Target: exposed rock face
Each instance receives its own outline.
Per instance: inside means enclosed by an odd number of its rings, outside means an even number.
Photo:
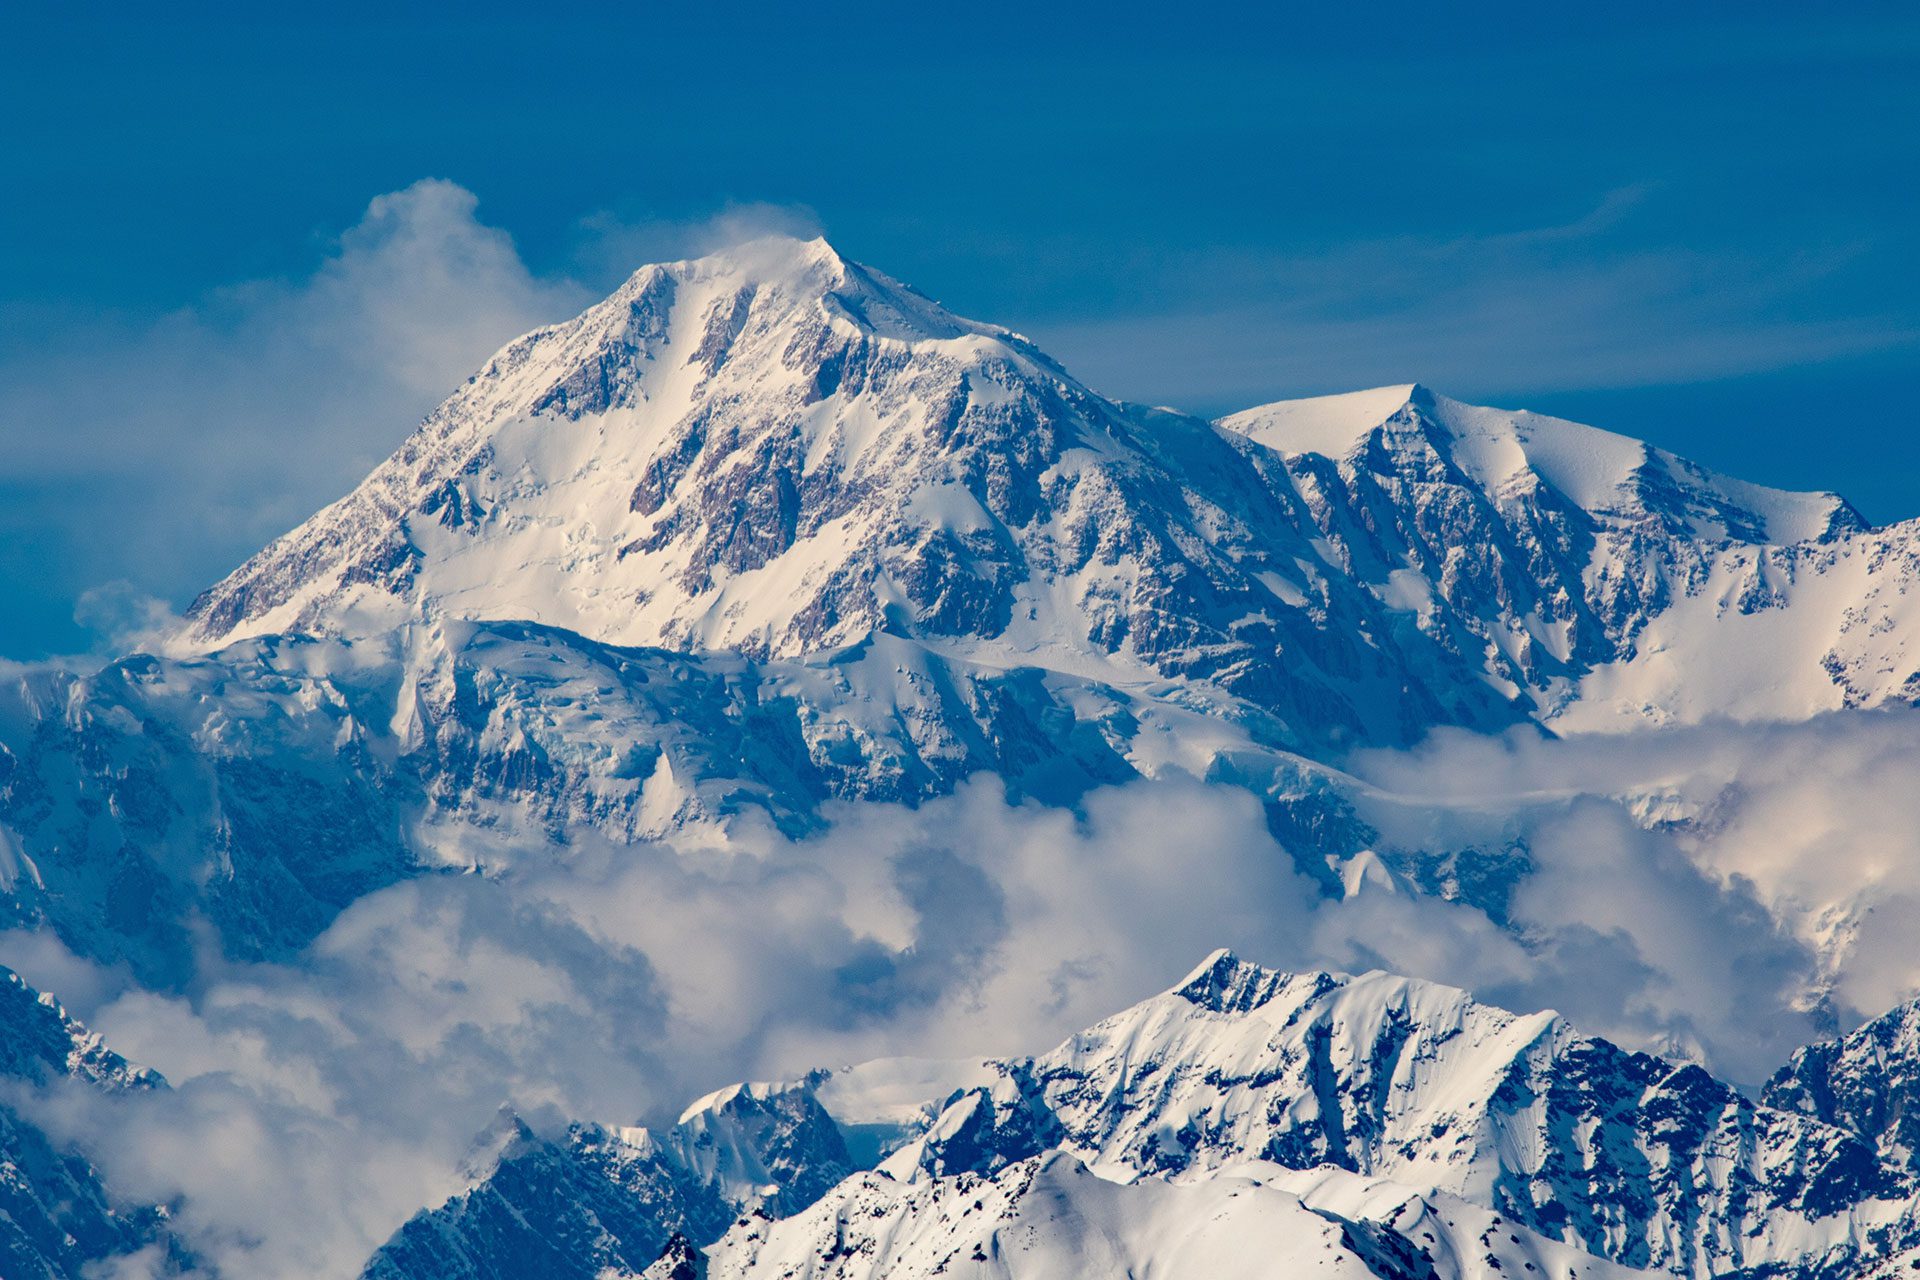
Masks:
[[[688,1241],[708,1242],[720,1236],[740,1211],[789,1214],[817,1201],[853,1170],[839,1130],[808,1090],[739,1087],[698,1103],[678,1126],[658,1136],[644,1130],[575,1125],[561,1138],[541,1138],[511,1116],[485,1142],[489,1154],[469,1191],[409,1221],[369,1264],[364,1280],[513,1280],[528,1276],[595,1280],[606,1275],[633,1275],[677,1248],[692,1267]]]
[[[702,1101],[664,1138],[629,1132],[622,1161],[607,1161],[604,1133],[585,1129],[525,1165],[509,1157],[448,1206],[417,1218],[386,1252],[450,1231],[465,1241],[493,1238],[470,1225],[479,1204],[505,1203],[549,1240],[585,1239],[568,1216],[618,1185],[657,1209],[651,1227],[606,1228],[592,1248],[622,1240],[619,1267],[720,1276],[1038,1275],[1081,1250],[1126,1265],[1180,1267],[1260,1247],[1384,1277],[1496,1275],[1510,1269],[1602,1277],[1618,1269],[1682,1275],[1840,1279],[1903,1264],[1920,1246],[1913,1172],[1844,1127],[1752,1102],[1706,1073],[1581,1036],[1554,1013],[1521,1016],[1478,1003],[1457,989],[1384,975],[1280,974],[1219,953],[1181,984],[1033,1058],[955,1067],[957,1087],[893,1122],[873,1170],[851,1176],[848,1134],[869,1132],[897,1073],[888,1063],[816,1075],[798,1085],[736,1088]],[[373,1271],[382,1277],[509,1274],[505,1270]],[[551,1274],[592,1274],[581,1253]]]
[[[144,1274],[171,1274],[191,1263],[169,1233],[164,1212],[154,1207],[115,1204],[102,1185],[99,1174],[82,1153],[54,1141],[11,1106],[0,1104],[0,1275],[23,1280],[83,1280],[120,1261],[140,1257]],[[126,1062],[50,998],[30,988],[12,971],[0,968],[0,1079],[12,1086],[43,1086],[67,1080],[80,1087],[119,1092],[166,1088],[159,1075]]]
[[[1908,1002],[1838,1040],[1802,1048],[1766,1085],[1761,1098],[1767,1105],[1808,1115],[1849,1131],[1874,1144],[1886,1160],[1920,1173],[1920,1002]]]

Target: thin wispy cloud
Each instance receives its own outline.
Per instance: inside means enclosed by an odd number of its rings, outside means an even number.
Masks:
[[[1656,185],[1640,184],[1606,193],[1585,213],[1566,222],[1469,236],[1401,237],[1274,251],[1157,252],[1140,263],[1146,305],[1093,319],[1062,315],[1035,324],[1036,336],[1095,387],[1111,395],[1217,412],[1279,397],[1422,379],[1467,397],[1705,381],[1920,345],[1920,331],[1896,315],[1823,313],[1808,304],[1834,276],[1872,271],[1872,245],[1799,247],[1763,256],[1682,244],[1660,248],[1622,233],[1660,193]]]

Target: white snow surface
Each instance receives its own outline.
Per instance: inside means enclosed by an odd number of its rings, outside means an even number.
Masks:
[[[1779,544],[1816,540],[1826,533],[1845,502],[1835,494],[1780,491],[1712,473],[1671,453],[1623,435],[1538,413],[1474,406],[1411,384],[1269,404],[1222,417],[1219,424],[1286,455],[1313,453],[1345,460],[1377,439],[1391,449],[1400,434],[1422,434],[1477,487],[1488,494],[1541,479],[1588,512],[1629,517],[1640,514],[1637,484],[1650,469],[1678,477],[1701,495],[1756,518],[1764,542]],[[1701,503],[1692,510],[1694,535],[1709,540],[1726,539],[1730,532],[1708,514],[1709,504]]]
[[[711,1280],[755,1280],[759,1277],[916,1280],[932,1276],[1022,1278],[1151,1276],[1172,1280],[1248,1280],[1315,1276],[1376,1280],[1381,1274],[1338,1218],[1320,1212],[1319,1200],[1347,1202],[1360,1219],[1388,1222],[1410,1257],[1427,1248],[1436,1280],[1479,1280],[1523,1274],[1550,1280],[1606,1280],[1639,1274],[1499,1222],[1496,1215],[1449,1202],[1443,1211],[1405,1192],[1389,1206],[1393,1192],[1374,1183],[1359,1193],[1323,1176],[1304,1195],[1289,1188],[1296,1176],[1275,1167],[1254,1167],[1184,1185],[1154,1180],[1120,1182],[1098,1176],[1069,1154],[1054,1152],[1012,1164],[990,1176],[969,1174],[905,1184],[879,1174],[858,1175],[812,1208],[785,1221],[748,1220],[708,1251]]]
[[[702,259],[643,268],[602,304],[507,345],[356,490],[268,547],[194,604],[188,641],[205,649],[275,632],[374,637],[419,620],[536,621],[602,642],[802,660],[886,632],[989,667],[1039,667],[1128,689],[1209,684],[1278,718],[1305,751],[1407,741],[1442,723],[1495,730],[1530,718],[1569,733],[1726,716],[1762,720],[1920,696],[1912,526],[1873,531],[1835,494],[1783,492],[1722,476],[1638,440],[1540,414],[1472,406],[1412,385],[1264,405],[1213,423],[1101,399],[1016,333],[967,320],[819,242],[773,238]]]

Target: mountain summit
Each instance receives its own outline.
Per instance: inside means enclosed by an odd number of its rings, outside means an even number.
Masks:
[[[533,620],[613,643],[793,659],[890,631],[997,663],[1083,671],[1123,684],[1188,677],[1214,681],[1282,717],[1362,739],[1398,739],[1431,721],[1509,722],[1514,714],[1442,654],[1397,654],[1377,601],[1325,583],[1327,575],[1265,453],[1201,420],[1121,405],[1094,394],[1017,334],[963,320],[886,276],[844,261],[822,241],[764,240],[706,259],[646,268],[582,317],[510,343],[357,490],[270,546],[194,604],[192,634],[209,645],[269,632],[382,634],[418,616]]]
[[[818,240],[770,238],[702,259],[646,267],[581,317],[519,338],[494,357],[356,490],[268,547],[193,604],[188,631],[205,647],[272,633],[388,635],[417,618],[539,622],[610,644],[800,660],[888,632],[964,660],[1066,672],[1126,688],[1200,680],[1279,722],[1300,746],[1407,741],[1445,723],[1492,729],[1531,719],[1567,728],[1718,714],[1790,716],[1920,692],[1907,647],[1920,621],[1877,577],[1886,565],[1913,566],[1911,529],[1873,531],[1835,494],[1786,492],[1730,479],[1639,441],[1543,415],[1471,406],[1413,385],[1272,404],[1212,422],[1104,399],[1012,331],[967,320]]]

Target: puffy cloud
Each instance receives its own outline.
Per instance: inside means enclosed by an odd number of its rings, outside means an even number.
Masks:
[[[145,597],[179,606],[265,543],[352,487],[487,356],[519,333],[573,315],[643,262],[710,251],[769,231],[814,231],[812,215],[772,205],[735,205],[696,222],[624,222],[602,215],[581,225],[572,273],[542,276],[525,263],[507,233],[482,221],[476,195],[449,180],[427,179],[375,198],[308,276],[227,286],[149,324],[100,318],[85,325],[28,330],[0,352],[0,578],[9,583],[9,610],[0,619],[0,653],[30,658],[86,644],[89,630],[106,642],[128,622],[126,603]],[[105,581],[116,604],[82,601],[76,628],[74,602]]]
[[[1736,1080],[1756,1080],[1825,1023],[1875,1012],[1916,986],[1908,938],[1920,896],[1916,801],[1894,783],[1920,743],[1920,713],[1833,716],[1797,728],[1716,726],[1603,740],[1443,735],[1416,752],[1361,757],[1361,812],[1380,830],[1380,851],[1343,868],[1349,892],[1329,898],[1270,837],[1259,802],[1245,791],[1172,778],[1092,792],[1077,811],[1009,801],[990,778],[920,807],[839,804],[822,833],[797,841],[745,824],[728,841],[619,847],[582,835],[566,846],[480,858],[499,875],[437,875],[396,886],[356,903],[296,963],[218,968],[185,995],[158,995],[77,962],[37,935],[0,935],[0,958],[55,989],[72,988],[109,1042],[173,1080],[172,1093],[107,1103],[70,1090],[40,1099],[35,1116],[95,1152],[118,1192],[146,1200],[177,1200],[180,1228],[230,1275],[349,1275],[408,1214],[457,1190],[459,1160],[502,1103],[543,1119],[667,1122],[685,1101],[724,1082],[885,1055],[963,1056],[1036,1050],[1169,984],[1216,945],[1283,967],[1378,968],[1455,983],[1512,1009],[1560,1008],[1584,1028],[1630,1045],[1693,1051]],[[1450,866],[1470,892],[1453,902],[1413,890],[1423,864]]]
[[[211,970],[187,995],[154,994],[84,967],[37,935],[0,935],[0,954],[32,978],[92,991],[85,1011],[111,1044],[169,1077],[174,1089],[149,1098],[102,1100],[71,1089],[40,1100],[35,1117],[93,1152],[119,1195],[177,1203],[179,1228],[230,1276],[350,1275],[411,1211],[455,1192],[460,1158],[502,1103],[534,1117],[669,1122],[688,1099],[730,1080],[885,1054],[969,1054],[1036,1049],[1161,987],[1221,942],[1299,962],[1316,890],[1289,868],[1251,795],[1189,782],[1150,783],[1093,794],[1082,813],[1009,802],[989,779],[917,810],[885,805],[840,806],[822,835],[795,843],[753,828],[722,846],[613,846],[583,837],[546,859],[520,857],[506,876],[432,875],[372,895],[353,906],[295,963]]]
[[[0,363],[0,483],[10,495],[8,526],[18,525],[17,555],[0,555],[0,573],[21,588],[22,608],[0,642],[17,653],[46,648],[49,610],[67,611],[81,591],[108,578],[131,578],[140,592],[181,599],[344,490],[398,443],[433,404],[503,342],[527,328],[564,317],[588,299],[581,285],[533,276],[504,232],[479,222],[474,194],[448,181],[425,180],[375,199],[308,278],[227,287],[144,327],[103,321],[17,345]]]
[[[1658,1042],[1655,1028],[1697,1047],[1734,1079],[1756,1080],[1803,1040],[1883,1011],[1920,990],[1920,960],[1909,945],[1920,916],[1920,794],[1907,781],[1920,754],[1920,711],[1894,708],[1834,713],[1796,724],[1712,723],[1636,734],[1551,739],[1523,731],[1498,738],[1442,732],[1416,752],[1364,755],[1355,766],[1377,789],[1365,811],[1390,843],[1428,849],[1523,846],[1532,869],[1515,887],[1511,909],[1514,928],[1537,939],[1569,938],[1579,928],[1612,942],[1620,963],[1591,969],[1588,981],[1548,995],[1597,1032]]]

